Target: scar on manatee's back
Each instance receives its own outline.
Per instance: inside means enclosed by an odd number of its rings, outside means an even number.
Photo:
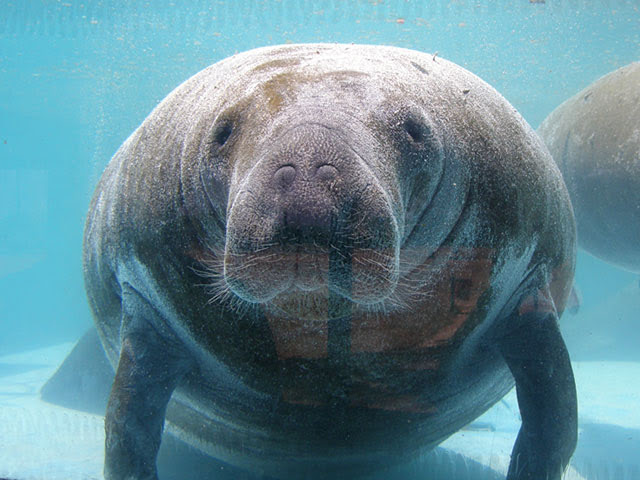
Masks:
[[[415,62],[411,61],[410,64],[422,73],[426,75],[429,75],[429,72],[423,67]]]

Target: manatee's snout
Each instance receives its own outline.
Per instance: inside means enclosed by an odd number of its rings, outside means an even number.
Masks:
[[[395,290],[398,274],[398,227],[389,198],[374,172],[339,131],[316,124],[305,124],[292,129],[273,142],[246,177],[232,199],[228,217],[225,256],[225,282],[238,297],[253,303],[273,302],[280,303],[286,296],[290,305],[300,305],[291,296],[314,294],[318,303],[332,291],[356,303],[373,304],[386,299]]]
[[[290,159],[290,155],[285,155],[284,164],[276,167],[271,180],[273,189],[273,206],[281,212],[277,220],[279,229],[278,236],[282,244],[301,245],[311,244],[328,246],[333,236],[337,234],[337,219],[349,214],[346,210],[349,200],[338,205],[339,199],[338,185],[343,183],[339,177],[340,173],[335,165],[323,162],[322,158],[309,162],[299,158]]]

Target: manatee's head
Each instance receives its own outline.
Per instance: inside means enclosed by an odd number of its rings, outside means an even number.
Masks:
[[[248,302],[271,302],[285,310],[296,309],[302,300],[314,298],[313,304],[323,305],[330,291],[358,304],[374,304],[392,295],[398,280],[400,225],[394,207],[394,191],[381,183],[380,179],[354,147],[353,140],[339,128],[309,119],[300,119],[265,147],[264,155],[240,181],[234,190],[227,220],[227,230],[224,260],[224,275],[228,286],[236,295]]]
[[[225,191],[226,203],[224,253],[219,255],[224,285],[220,287],[243,302],[266,305],[282,314],[308,319],[338,315],[344,306],[371,309],[394,300],[404,272],[411,267],[403,264],[402,248],[414,240],[416,226],[442,181],[444,168],[441,141],[426,109],[408,98],[394,96],[394,87],[382,75],[326,65],[304,70],[294,61],[291,72],[278,62],[275,73],[244,87],[249,93],[218,115],[212,130],[212,156],[228,165],[228,187]],[[262,66],[253,73],[264,74],[268,67]]]

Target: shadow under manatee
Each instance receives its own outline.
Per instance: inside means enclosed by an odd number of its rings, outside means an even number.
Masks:
[[[484,465],[461,454],[438,446],[433,450],[429,451],[410,463],[380,472],[366,480],[504,480],[504,475]]]
[[[101,415],[105,412],[114,372],[104,353],[95,329],[91,329],[80,340],[56,372],[41,389],[41,396],[44,401],[64,407]],[[201,452],[170,434],[165,432],[158,457],[158,470],[163,480],[270,480],[271,477],[252,474],[217,460]],[[422,455],[414,461],[359,478],[365,480],[502,480],[503,476],[491,469],[458,453],[442,448],[437,448]],[[326,473],[319,471],[307,477],[307,480],[329,480]]]
[[[419,459],[408,464],[383,470],[375,474],[359,477],[355,480],[504,480],[504,476],[493,470],[460,454],[439,447],[421,456]],[[158,467],[162,480],[276,480],[271,477],[252,474],[214,459],[201,453],[194,448],[169,435],[165,435],[158,458]],[[335,478],[334,473],[329,477],[320,470],[314,475],[307,476],[305,480],[331,480]]]

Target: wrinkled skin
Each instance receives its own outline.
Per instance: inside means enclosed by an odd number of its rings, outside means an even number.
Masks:
[[[593,83],[555,109],[541,124],[539,132],[563,174],[575,211],[579,245],[594,256],[620,267],[635,272],[640,272],[640,165],[640,63],[633,63],[606,75]]]
[[[155,460],[165,417],[191,444],[230,463],[286,479],[348,477],[413,456],[441,442],[497,402],[515,383],[523,420],[509,471],[509,479],[559,479],[574,449],[576,438],[576,396],[570,362],[557,325],[570,290],[575,260],[575,229],[569,199],[557,168],[534,132],[498,93],[472,74],[438,57],[395,48],[346,45],[297,45],[260,49],[231,57],[197,74],[170,94],[120,148],[101,178],[88,214],[83,255],[87,292],[105,350],[117,370],[106,414],[106,479],[157,479]]]

